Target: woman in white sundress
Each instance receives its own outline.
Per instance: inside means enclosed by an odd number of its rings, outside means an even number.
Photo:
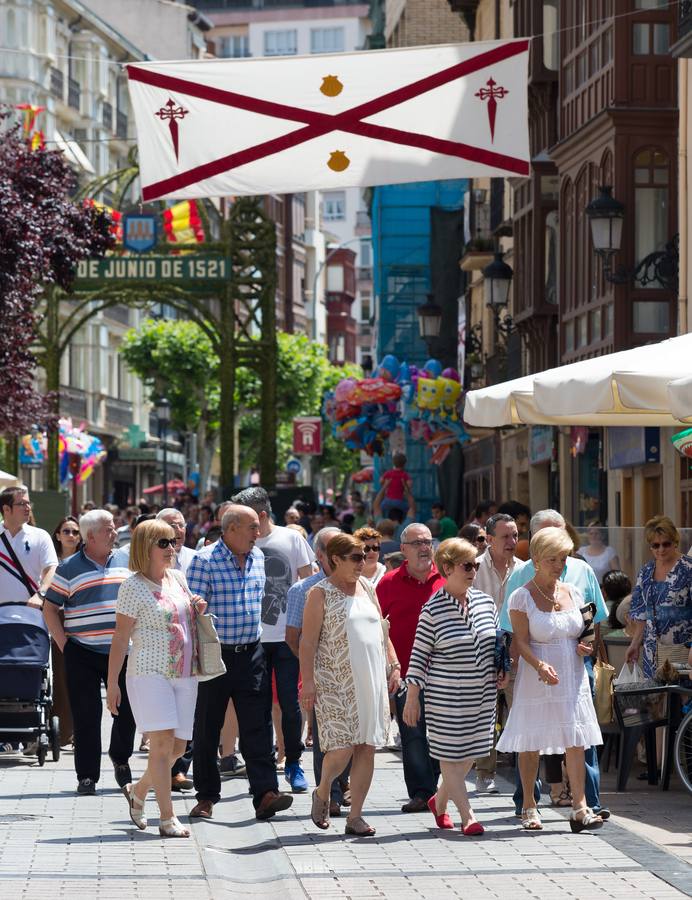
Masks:
[[[385,744],[389,719],[388,691],[395,692],[400,683],[400,667],[390,640],[385,641],[380,608],[373,587],[362,575],[365,558],[363,544],[349,534],[338,534],[330,539],[325,550],[332,570],[330,577],[315,585],[307,595],[300,645],[300,663],[302,678],[302,703],[308,716],[316,713],[321,747],[324,752],[321,781],[313,793],[311,819],[321,829],[329,828],[330,785],[352,759],[350,779],[351,805],[345,828],[346,835],[371,836],[376,831],[362,819],[362,808],[372,779],[375,749]]]
[[[517,752],[523,792],[522,825],[526,830],[540,830],[542,826],[533,793],[540,754],[565,754],[573,805],[570,825],[573,832],[602,827],[603,820],[587,807],[585,796],[585,772],[584,749],[602,743],[583,658],[592,653],[592,645],[579,639],[585,625],[580,610],[584,601],[579,591],[559,579],[574,543],[563,528],[546,527],[538,531],[530,541],[530,555],[535,567],[535,575],[528,583],[511,594],[508,603],[513,631],[512,650],[520,657],[512,705],[507,723],[497,745],[498,752]]]

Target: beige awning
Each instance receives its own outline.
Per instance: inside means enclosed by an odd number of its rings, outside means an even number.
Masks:
[[[0,489],[7,487],[11,487],[18,486],[22,484],[21,479],[13,475],[2,470],[0,470]]]
[[[692,334],[687,334],[661,342],[585,360],[467,393],[463,420],[471,427],[496,427],[517,424],[620,426],[675,426],[692,423]]]

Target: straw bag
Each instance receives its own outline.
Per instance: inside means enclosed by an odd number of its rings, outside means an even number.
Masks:
[[[614,720],[614,711],[613,707],[614,697],[614,691],[613,680],[615,676],[615,668],[607,663],[599,659],[594,664],[593,668],[595,688],[594,699],[594,705],[599,725],[610,725]]]

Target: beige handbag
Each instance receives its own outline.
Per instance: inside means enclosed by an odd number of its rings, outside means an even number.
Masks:
[[[188,595],[193,609],[193,619],[197,634],[198,664],[198,672],[197,676],[200,681],[210,680],[226,673],[226,667],[222,657],[220,640],[214,623],[215,615],[207,613],[201,614],[194,609],[193,596],[183,575],[176,570],[170,570]]]
[[[614,712],[613,708],[614,696],[613,680],[615,676],[615,668],[599,658],[594,664],[593,669],[595,686],[594,705],[599,725],[610,725],[614,720]]]

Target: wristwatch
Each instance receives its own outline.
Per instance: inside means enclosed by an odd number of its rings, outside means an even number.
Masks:
[[[39,589],[39,590],[36,591],[37,596],[39,596],[45,603],[47,596],[46,592]]]

